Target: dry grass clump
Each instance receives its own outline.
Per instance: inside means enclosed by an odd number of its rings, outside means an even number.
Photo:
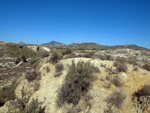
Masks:
[[[61,72],[64,68],[63,64],[61,63],[57,63],[55,66],[55,72]]]
[[[62,107],[61,106],[66,102],[69,103],[73,103],[73,104],[75,107],[78,103],[81,97],[82,96],[84,95],[85,96],[90,86],[92,81],[93,81],[93,78],[92,73],[94,72],[94,68],[91,64],[90,62],[83,62],[81,61],[76,64],[75,63],[73,60],[72,63],[68,68],[69,69],[65,79],[64,83],[59,91],[58,96],[58,102],[57,100],[58,106]]]
[[[107,104],[112,107],[113,106],[114,106],[119,109],[121,108],[124,101],[126,97],[126,96],[124,93],[120,92],[116,92],[118,91],[114,92],[107,97],[105,101],[106,101]]]
[[[115,85],[116,87],[120,87],[124,84],[121,82],[121,78],[118,76],[114,76],[114,77],[111,81],[111,83]]]
[[[150,63],[146,63],[141,67],[144,69],[148,71],[150,71]]]

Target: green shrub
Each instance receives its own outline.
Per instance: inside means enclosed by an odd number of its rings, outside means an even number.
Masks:
[[[61,63],[57,63],[55,66],[55,72],[61,72],[64,68],[63,64]]]
[[[108,96],[105,101],[106,101],[107,104],[111,106],[114,106],[119,109],[121,108],[124,101],[126,97],[126,95],[124,93],[120,92],[114,92]]]
[[[21,58],[23,62],[26,62],[26,58],[23,54],[21,57]]]
[[[58,102],[57,100],[58,106],[62,107],[61,106],[66,102],[69,103],[73,103],[75,107],[77,105],[82,95],[85,95],[88,90],[90,85],[93,80],[92,72],[93,74],[94,70],[94,67],[89,63],[91,62],[83,62],[81,61],[76,64],[75,63],[73,60],[72,63],[68,68],[69,69],[65,79],[64,83],[59,91],[58,96]]]

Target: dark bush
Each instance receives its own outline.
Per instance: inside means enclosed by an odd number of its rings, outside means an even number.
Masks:
[[[142,68],[148,71],[150,71],[150,62],[149,64],[147,63],[143,65]]]
[[[127,68],[126,64],[122,63],[122,64],[119,63],[116,68],[117,71],[120,72],[126,72]]]
[[[23,62],[26,62],[26,58],[23,54],[21,57],[21,58]]]
[[[25,76],[26,79],[30,82],[36,79],[37,78],[38,78],[41,79],[39,78],[41,73],[40,72],[32,71],[26,71]]]
[[[55,66],[55,72],[61,72],[64,68],[62,63],[57,63]]]
[[[64,55],[71,54],[73,51],[69,49],[67,49],[62,51],[61,50],[62,55]]]
[[[111,81],[111,83],[115,85],[117,87],[121,87],[123,85],[119,76],[114,76],[114,77]]]
[[[76,65],[74,61],[72,61],[72,65],[71,65],[67,68],[69,69],[65,79],[64,83],[59,91],[58,96],[58,102],[57,100],[58,106],[62,107],[61,106],[66,102],[69,103],[73,103],[75,107],[77,105],[82,95],[85,95],[88,90],[90,85],[93,80],[92,72],[93,74],[94,70],[94,67],[89,63],[91,62],[78,62]]]
[[[53,64],[57,63],[59,59],[60,61],[61,57],[61,56],[57,51],[53,51],[50,57],[49,62]]]
[[[58,77],[62,75],[62,72],[56,72],[54,75],[54,77]]]
[[[133,96],[139,97],[142,96],[150,96],[150,85],[144,85],[141,89],[134,93]]]
[[[119,109],[121,108],[124,101],[126,97],[126,95],[124,93],[120,92],[114,92],[108,96],[105,101],[106,101],[108,105],[113,106],[114,106]]]

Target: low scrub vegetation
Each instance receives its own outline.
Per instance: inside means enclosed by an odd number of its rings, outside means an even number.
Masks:
[[[126,97],[126,95],[124,93],[120,92],[116,92],[118,91],[114,92],[107,97],[105,101],[106,101],[106,102],[110,107],[114,106],[119,109],[121,108],[124,101]]]
[[[93,77],[92,74],[94,71],[94,67],[89,63],[91,62],[78,62],[76,65],[74,61],[72,61],[72,64],[67,68],[69,69],[65,79],[64,83],[59,91],[58,96],[58,100],[57,102],[59,107],[60,107],[66,102],[70,104],[71,103],[73,103],[75,107],[77,105],[81,97],[81,96],[86,95],[86,93],[88,90],[90,86],[92,81],[93,81]]]

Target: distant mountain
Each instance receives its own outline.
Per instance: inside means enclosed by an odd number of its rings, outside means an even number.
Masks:
[[[127,48],[141,50],[141,49],[145,49],[147,48],[137,46],[137,45],[132,44],[130,45],[120,45],[110,46],[104,45],[100,45],[96,43],[73,43],[71,44],[66,46],[65,48],[74,49],[78,49],[83,50],[87,49],[100,50],[116,49],[121,48]]]
[[[48,43],[44,43],[40,45],[43,46],[55,46],[62,45],[66,45],[64,44],[59,42],[53,41],[52,41]]]
[[[22,42],[17,43],[20,45],[26,45],[26,43]]]

